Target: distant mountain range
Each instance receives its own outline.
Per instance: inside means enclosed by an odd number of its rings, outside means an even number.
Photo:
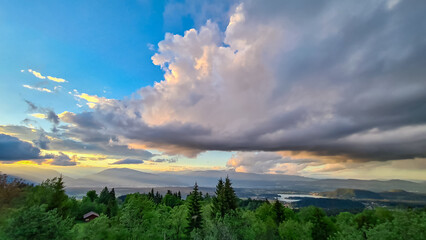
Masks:
[[[386,181],[374,180],[338,179],[317,179],[291,175],[240,173],[241,172],[212,170],[206,171],[190,171],[172,172],[148,173],[126,168],[112,168],[77,179],[64,176],[63,175],[67,188],[97,188],[106,186],[120,188],[173,187],[184,187],[193,186],[196,181],[200,187],[213,187],[217,184],[217,180],[228,176],[232,180],[234,188],[250,188],[307,192],[318,192],[333,191],[340,188],[346,188],[373,191],[374,192],[384,192],[399,189],[410,192],[426,193],[426,183],[418,183],[402,180],[390,180]],[[16,176],[32,182],[40,182],[48,178],[52,178],[61,174],[53,170],[40,169],[32,168],[34,169],[23,171],[16,170],[8,172],[8,170],[2,172]]]
[[[382,192],[374,192],[365,190],[355,189],[336,189],[335,191],[327,192],[320,193],[320,195],[328,198],[351,199],[362,200],[360,199],[382,200],[403,201],[407,201],[426,202],[426,194],[422,193],[415,193],[409,192],[402,190],[394,190]]]

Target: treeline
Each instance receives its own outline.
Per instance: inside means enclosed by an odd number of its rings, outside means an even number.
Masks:
[[[192,192],[184,200],[179,192],[174,193],[169,191],[163,196],[153,189],[147,194],[136,193],[116,198],[114,189],[104,188],[99,194],[95,191],[89,191],[80,201],[65,194],[62,178],[49,179],[36,186],[29,185],[19,180],[9,178],[5,175],[0,175],[0,239],[144,239],[316,239],[426,239],[426,209],[411,210],[407,209],[390,209],[379,208],[372,210],[365,210],[357,214],[342,212],[335,216],[329,216],[320,208],[309,206],[296,211],[285,207],[278,201],[273,202],[248,199],[242,200],[237,198],[229,178],[217,182],[215,196],[202,195],[196,183]],[[98,212],[101,216],[89,222],[83,222],[83,215],[91,211]]]

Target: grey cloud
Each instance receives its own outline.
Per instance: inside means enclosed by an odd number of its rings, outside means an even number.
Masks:
[[[120,160],[113,163],[111,164],[141,164],[145,162],[143,160],[135,159],[122,159],[124,160]]]
[[[47,149],[49,148],[48,145],[50,142],[50,141],[46,136],[44,133],[42,133],[38,136],[40,137],[36,140],[33,140],[33,143],[37,146],[42,149]]]
[[[61,152],[59,152],[59,155],[54,156],[53,161],[49,164],[53,165],[62,166],[73,166],[77,165],[76,160],[69,157],[69,156]]]
[[[57,132],[57,127],[60,122],[60,120],[57,114],[52,110],[48,108],[40,107],[36,106],[33,102],[26,100],[25,101],[28,106],[28,111],[30,112],[34,112],[39,111],[45,114],[46,116],[46,120],[47,120],[53,124],[52,130],[53,132]]]
[[[273,172],[281,174],[282,173],[289,173],[286,171],[279,170],[284,168],[288,165],[294,165],[298,172],[302,170],[309,165],[315,165],[319,164],[316,160],[308,159],[293,159],[290,157],[283,156],[277,153],[271,152],[239,152],[234,154],[231,159],[227,162],[226,166],[232,169],[245,172],[260,173],[266,173]]]
[[[4,125],[0,127],[0,131],[8,133],[12,133],[22,139],[27,141],[31,141],[40,148],[47,147],[52,150],[82,153],[93,154],[100,154],[119,157],[129,157],[146,159],[147,160],[157,155],[142,149],[135,149],[129,148],[126,144],[118,142],[117,138],[113,136],[100,138],[100,141],[94,141],[88,142],[75,140],[80,138],[83,133],[75,134],[63,133],[69,130],[66,128],[60,127],[61,131],[57,133],[48,133],[41,129],[35,129],[22,126]],[[110,142],[107,139],[116,139]],[[96,139],[93,135],[92,139]],[[98,159],[105,160],[99,157]]]
[[[47,120],[48,120],[54,124],[56,125],[59,124],[59,118],[56,114],[56,113],[51,110],[48,110],[47,113]]]
[[[35,104],[30,101],[26,100],[23,100],[27,103],[28,107],[28,111],[32,112],[37,110],[38,108]]]
[[[342,156],[342,159],[361,161],[408,159],[426,157],[426,70],[426,42],[424,38],[426,34],[426,1],[401,1],[390,9],[388,1],[359,2],[355,1],[315,1],[315,3],[302,1],[246,1],[237,8],[226,31],[222,32],[211,22],[194,31],[188,31],[184,37],[169,35],[158,46],[158,53],[152,57],[154,63],[164,68],[166,81],[139,90],[140,98],[123,100],[113,100],[98,105],[94,111],[71,115],[68,122],[74,124],[67,131],[81,139],[107,141],[111,136],[141,142],[149,147],[161,149],[167,153],[194,156],[205,150],[242,151],[306,151],[323,156]]]
[[[178,160],[178,158],[159,158],[155,159],[152,159],[148,161],[159,163],[167,162],[168,163],[176,163]]]
[[[21,139],[4,134],[0,134],[0,161],[13,161],[26,160],[43,159],[44,157],[40,155],[40,149],[33,146],[29,143],[19,140]]]

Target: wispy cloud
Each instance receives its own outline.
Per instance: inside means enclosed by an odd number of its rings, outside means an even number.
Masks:
[[[47,77],[42,75],[41,73],[31,69],[28,69],[28,72],[32,73],[34,76],[40,79],[45,79],[47,78],[49,80],[60,83],[67,82],[69,81],[64,80],[66,79],[51,76],[47,76]],[[21,70],[21,72],[24,72],[24,70]]]
[[[39,91],[44,92],[52,93],[53,92],[49,89],[42,87],[37,87],[25,84],[23,85],[22,86],[29,89],[30,89]]]

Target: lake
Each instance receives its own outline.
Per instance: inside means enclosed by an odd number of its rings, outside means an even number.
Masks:
[[[308,194],[278,194],[280,197],[277,199],[284,202],[296,202],[301,200],[299,199],[293,199],[296,198],[324,198],[324,197],[316,195]]]

